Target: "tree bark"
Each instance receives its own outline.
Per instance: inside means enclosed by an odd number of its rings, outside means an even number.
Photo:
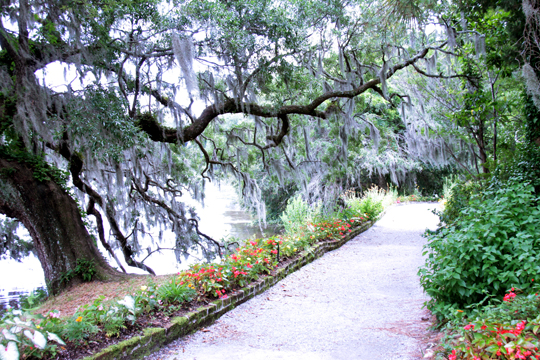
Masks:
[[[6,160],[0,157],[0,213],[17,219],[22,222],[32,237],[35,249],[42,266],[49,291],[53,294],[57,294],[67,287],[82,281],[82,278],[74,277],[68,281],[62,281],[62,276],[75,269],[79,259],[90,261],[94,264],[96,272],[95,278],[102,280],[109,280],[121,278],[126,276],[111,267],[99,251],[83,223],[77,204],[63,188],[52,180],[41,180],[36,178],[34,170],[28,164]]]

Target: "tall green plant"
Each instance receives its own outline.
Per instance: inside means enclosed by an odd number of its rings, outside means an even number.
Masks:
[[[284,227],[285,234],[292,235],[298,233],[301,227],[305,226],[306,224],[316,211],[310,208],[306,201],[304,201],[300,195],[296,196],[288,201],[287,206],[284,212],[280,218]]]
[[[458,222],[447,226],[434,233],[428,234],[428,243],[425,248],[426,263],[419,271],[422,287],[431,298],[427,307],[439,316],[443,316],[451,308],[460,308],[473,307],[494,296],[503,296],[506,290],[512,286],[526,291],[532,284],[531,280],[538,277],[540,273],[540,267],[536,259],[540,251],[540,229],[537,222],[540,217],[540,206],[532,185],[519,177],[511,177],[506,184],[494,184],[480,193],[472,194],[468,205],[461,209]]]

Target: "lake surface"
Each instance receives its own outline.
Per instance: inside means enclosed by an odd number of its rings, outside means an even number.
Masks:
[[[224,238],[236,238],[240,240],[246,240],[252,238],[259,238],[265,235],[269,236],[276,233],[275,228],[267,228],[262,233],[260,227],[253,224],[253,218],[239,206],[235,189],[228,184],[215,185],[210,183],[205,190],[205,207],[189,198],[185,199],[186,203],[195,207],[200,218],[199,225],[200,231],[216,240],[220,240]],[[45,287],[44,275],[39,260],[34,255],[30,255],[21,262],[17,262],[13,260],[0,260],[0,312],[8,305],[17,306],[20,295],[27,294],[38,287]],[[159,275],[177,272],[198,261],[197,259],[191,258],[179,264],[176,261],[173,251],[165,250],[161,252],[152,254],[144,263],[150,267]],[[164,236],[164,240],[159,247],[174,247],[174,237],[170,236]],[[130,273],[146,273],[141,270],[129,267],[122,261],[124,268]],[[145,243],[141,241],[142,247],[151,246],[150,240]],[[120,251],[116,251],[117,257],[122,260],[123,256]],[[107,256],[110,263],[115,266],[114,260]],[[102,254],[107,253],[104,249],[100,248]],[[113,243],[112,237],[108,242]]]

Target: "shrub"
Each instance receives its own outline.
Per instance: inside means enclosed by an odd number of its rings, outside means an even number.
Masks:
[[[301,229],[312,216],[314,212],[306,202],[298,195],[288,201],[287,206],[280,218],[284,227],[285,234],[289,235],[293,235],[299,232]]]
[[[537,222],[540,217],[540,210],[533,186],[519,178],[513,177],[504,186],[492,185],[480,194],[471,194],[469,205],[460,209],[458,225],[453,223],[429,235],[424,255],[428,255],[425,265],[419,271],[422,286],[431,299],[427,305],[438,317],[445,317],[451,308],[458,309],[471,308],[495,296],[502,296],[507,288],[513,286],[526,290],[531,286],[531,279],[539,277],[540,269],[536,260],[540,250],[540,236]]]
[[[472,360],[479,359],[537,359],[540,354],[538,350],[539,345],[538,334],[540,327],[540,301],[537,295],[533,294],[526,296],[516,295],[513,287],[497,305],[487,306],[468,318],[458,322],[451,331],[456,336],[446,337],[444,347],[447,358],[451,360],[462,359]]]
[[[470,181],[466,182],[461,182],[457,180],[454,182],[445,182],[446,188],[444,202],[445,209],[438,214],[442,223],[448,225],[456,223],[461,211],[469,206],[469,202],[472,195],[481,191],[479,183]]]
[[[381,213],[383,212],[384,208],[395,202],[397,196],[397,192],[394,188],[387,191],[374,186],[364,192],[363,196],[359,198],[353,191],[346,192],[343,196],[346,206],[346,218],[350,218],[354,216],[366,216],[371,220],[376,220]]]

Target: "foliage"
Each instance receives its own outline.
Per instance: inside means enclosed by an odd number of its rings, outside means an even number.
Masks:
[[[177,305],[185,302],[189,302],[194,299],[196,295],[196,291],[186,285],[179,283],[181,282],[178,278],[174,278],[168,283],[161,285],[158,289],[158,297],[165,305],[169,304],[173,305]]]
[[[91,281],[93,279],[97,272],[94,262],[90,260],[79,258],[76,262],[76,266],[72,269],[61,275],[61,281],[65,281],[67,283],[75,277],[79,277],[82,281],[87,282]]]
[[[540,272],[540,268],[531,254],[536,254],[540,249],[538,228],[536,221],[540,215],[540,207],[532,185],[520,177],[513,177],[502,185],[495,181],[480,193],[473,193],[470,197],[469,204],[460,210],[457,222],[446,225],[434,233],[428,233],[428,243],[425,248],[426,262],[419,272],[422,286],[431,299],[427,304],[428,308],[439,317],[443,317],[454,309],[472,308],[481,304],[493,297],[502,296],[507,286],[514,286],[527,292],[531,285],[531,279],[536,278]]]
[[[75,314],[64,322],[62,327],[63,329],[62,335],[67,339],[73,341],[82,340],[87,338],[91,335],[99,332],[99,328],[89,319],[86,318],[79,314]]]
[[[43,288],[38,288],[33,290],[27,295],[21,295],[19,298],[19,303],[22,309],[29,309],[34,308],[45,301],[48,297],[48,292]]]
[[[41,317],[33,315],[29,313],[24,313],[18,310],[9,309],[1,320],[0,325],[1,332],[0,333],[0,359],[15,359],[32,357],[33,356],[40,357],[44,354],[55,355],[57,344],[65,345],[64,341],[54,333],[50,332],[38,325]]]
[[[446,185],[448,195],[443,199],[444,206],[444,210],[438,213],[440,218],[441,224],[451,225],[457,222],[462,210],[468,207],[470,199],[472,195],[479,192],[482,187],[480,183],[473,181],[461,182],[463,181],[457,181]]]
[[[285,234],[290,235],[298,233],[299,229],[315,215],[318,211],[309,206],[307,202],[303,200],[301,196],[298,195],[288,200],[287,205],[283,213],[280,218],[281,222],[284,227]]]
[[[455,324],[446,332],[454,335],[449,338],[447,337],[444,345],[448,358],[452,360],[461,359],[535,359],[540,353],[538,349],[540,345],[539,337],[540,321],[540,301],[538,294],[522,295],[517,294],[517,289],[511,288],[502,300],[493,305],[487,306],[468,317],[463,317],[463,312],[458,312]]]
[[[149,282],[148,285],[142,286],[137,292],[135,298],[135,303],[139,304],[141,312],[149,313],[156,308],[158,304],[158,300],[157,293],[158,289],[153,282]]]
[[[15,220],[7,218],[0,218],[0,259],[4,259],[8,256],[13,259],[18,260],[28,255],[33,248],[33,244],[27,241],[23,238],[17,235],[16,231],[19,224],[19,222]]]
[[[372,220],[377,220],[384,208],[397,200],[397,191],[394,189],[390,189],[389,191],[385,191],[373,185],[370,189],[366,190],[361,198],[357,197],[354,192],[347,192],[343,195],[347,208],[352,211],[353,216],[357,216],[361,215]]]

